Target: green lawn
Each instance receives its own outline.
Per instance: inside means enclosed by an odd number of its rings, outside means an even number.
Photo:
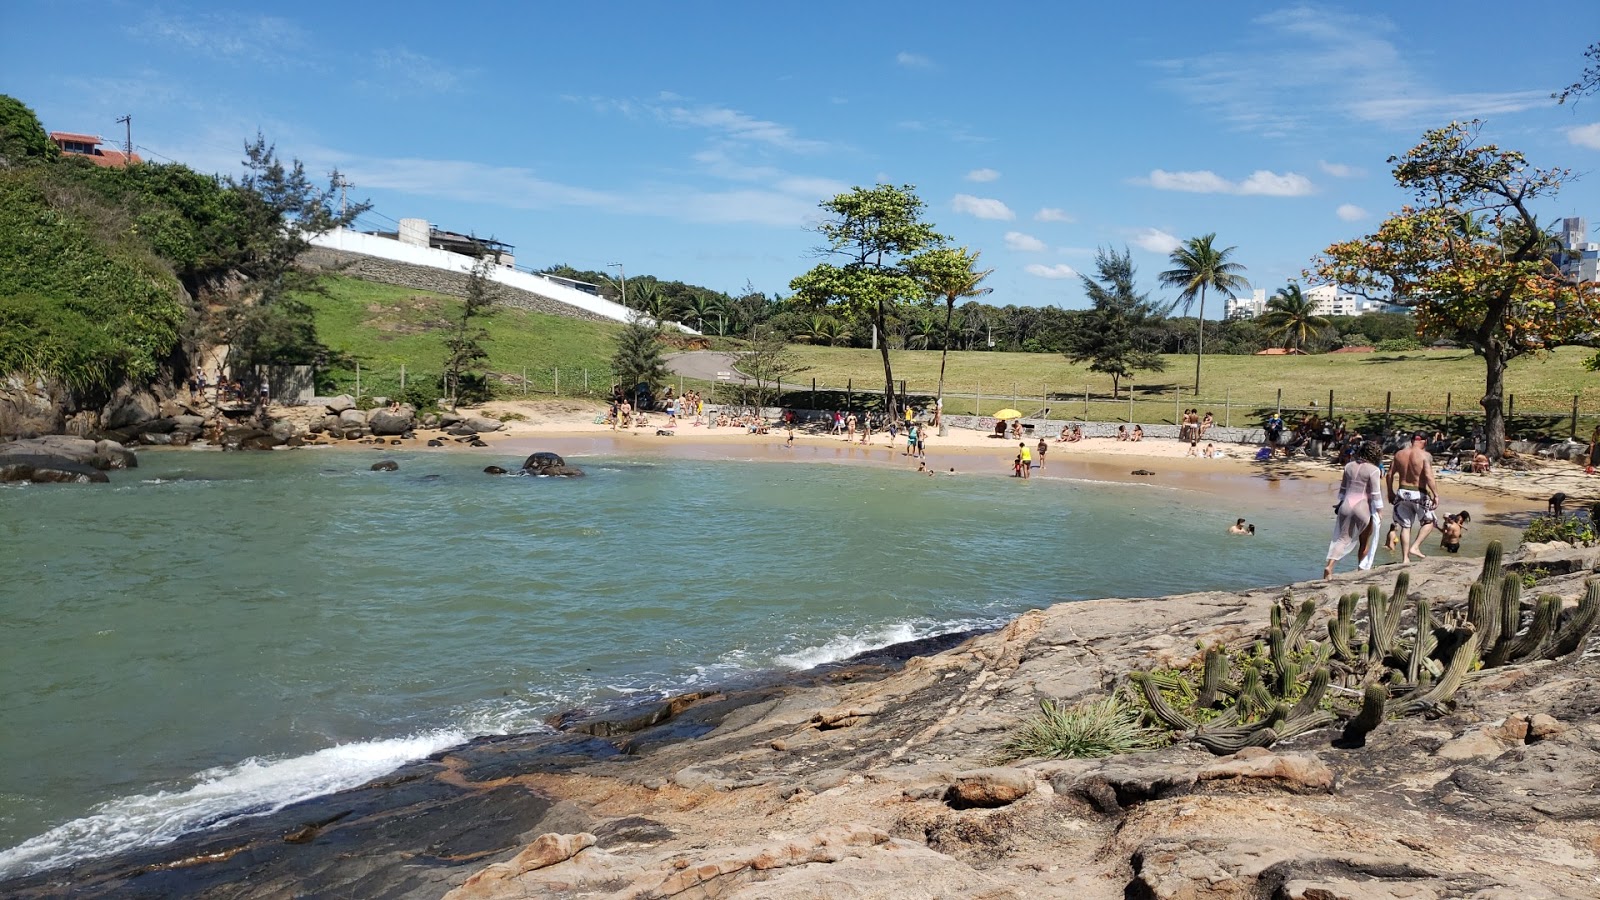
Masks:
[[[1447,404],[1452,415],[1477,413],[1484,382],[1483,360],[1463,349],[1393,353],[1347,353],[1301,356],[1206,356],[1203,363],[1201,396],[1194,397],[1194,356],[1167,356],[1165,372],[1140,372],[1133,380],[1131,412],[1127,381],[1120,401],[1110,400],[1111,379],[1068,362],[1062,355],[975,351],[950,353],[946,371],[946,408],[953,413],[990,413],[1012,405],[1029,415],[1047,406],[1053,419],[1171,421],[1175,410],[1195,406],[1235,425],[1258,420],[1260,413],[1282,404],[1285,409],[1325,408],[1332,390],[1336,413],[1381,416],[1391,391],[1394,421],[1423,424],[1442,419]],[[1569,346],[1549,355],[1518,358],[1509,367],[1506,386],[1515,430],[1567,433],[1574,396],[1579,396],[1581,433],[1600,415],[1600,376],[1582,368],[1593,350]],[[807,385],[815,377],[821,405],[839,404],[839,392],[881,393],[883,378],[880,354],[872,350],[797,345],[792,349],[808,368],[792,380]],[[907,381],[907,392],[915,398],[931,398],[938,382],[939,351],[896,351],[890,354],[896,379]],[[808,389],[791,402],[805,403]]]
[[[362,395],[391,394],[398,390],[401,367],[405,367],[407,379],[439,376],[447,353],[443,342],[461,313],[462,300],[446,295],[331,275],[325,281],[329,296],[311,295],[302,297],[315,311],[318,337],[335,352],[345,355],[353,364],[336,366],[327,374],[337,389],[354,392],[358,361]],[[529,392],[552,393],[559,375],[561,395],[582,393],[587,372],[590,394],[609,394],[609,361],[620,326],[502,307],[482,322],[490,336],[484,345],[489,353],[489,369],[498,376],[497,390],[506,395],[517,395],[526,366]]]

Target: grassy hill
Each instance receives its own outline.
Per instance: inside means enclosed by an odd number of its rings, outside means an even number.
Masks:
[[[314,309],[318,338],[338,355],[324,376],[324,388],[355,393],[358,363],[362,395],[397,395],[403,365],[408,383],[438,378],[447,354],[444,341],[458,322],[463,303],[459,298],[415,289],[374,283],[346,276],[328,276],[324,282],[328,295],[306,294],[299,297]],[[521,392],[523,372],[526,367],[529,393],[553,393],[559,375],[561,395],[582,393],[587,370],[591,394],[609,393],[609,361],[620,326],[499,306],[482,324],[490,335],[485,344],[497,392],[511,396]]]

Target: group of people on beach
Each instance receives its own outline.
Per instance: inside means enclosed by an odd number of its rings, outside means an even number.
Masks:
[[[1438,515],[1438,489],[1426,432],[1412,433],[1410,443],[1396,452],[1385,469],[1382,446],[1374,441],[1363,441],[1343,468],[1335,511],[1334,531],[1322,575],[1330,578],[1336,562],[1356,549],[1361,570],[1372,567],[1378,543],[1376,535],[1386,501],[1392,509],[1393,520],[1383,545],[1401,553],[1401,563],[1423,558],[1422,541],[1437,527],[1442,533],[1441,545],[1447,552],[1458,552],[1464,528],[1471,520],[1466,510],[1440,519]]]

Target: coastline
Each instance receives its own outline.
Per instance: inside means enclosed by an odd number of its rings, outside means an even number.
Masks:
[[[996,761],[994,752],[1045,696],[1067,703],[1102,695],[1131,669],[1183,665],[1197,643],[1253,641],[1285,590],[1315,601],[1326,616],[1341,592],[1391,585],[1393,570],[1259,589],[1056,604],[950,646],[937,640],[877,659],[815,669],[783,685],[719,686],[655,704],[566,721],[561,734],[478,739],[359,787],[153,848],[8,883],[18,897],[113,896],[129,891],[183,897],[265,897],[359,889],[365,895],[491,900],[525,897],[888,897],[1079,898],[1158,897],[1579,896],[1599,873],[1594,824],[1580,785],[1600,776],[1598,658],[1534,664],[1474,680],[1449,715],[1392,720],[1357,747],[1342,746],[1324,729],[1220,758],[1186,744],[1106,759]],[[1445,609],[1461,604],[1478,560],[1431,559],[1411,569],[1411,589]],[[1539,589],[1570,598],[1596,560],[1592,550],[1572,556],[1574,574],[1547,578]],[[1540,835],[1535,847],[1503,826],[1509,820]]]
[[[787,431],[774,427],[766,434],[750,434],[740,427],[678,426],[670,437],[656,434],[666,418],[655,414],[649,426],[618,430],[594,421],[606,408],[589,400],[489,401],[474,412],[504,421],[503,430],[480,435],[487,448],[465,447],[442,433],[420,432],[417,438],[382,445],[338,441],[323,446],[351,449],[428,450],[428,438],[443,438],[446,452],[527,454],[544,449],[575,457],[616,454],[683,458],[868,465],[916,471],[915,459],[905,457],[903,436],[891,447],[886,433],[874,434],[871,444],[796,428],[793,447],[786,447]],[[1172,439],[1147,438],[1139,443],[1087,437],[1076,443],[1049,442],[1045,469],[1032,471],[1033,478],[1154,484],[1217,495],[1228,501],[1223,515],[1237,508],[1247,516],[1254,504],[1282,506],[1298,503],[1319,504],[1336,491],[1341,469],[1328,462],[1301,457],[1257,462],[1255,444],[1217,444],[1221,458],[1187,457],[1188,445]],[[1588,476],[1574,463],[1532,459],[1528,472],[1501,468],[1488,475],[1441,473],[1441,510],[1467,509],[1475,520],[1520,528],[1544,510],[1546,499],[1557,490],[1566,493],[1569,514],[1600,501],[1600,476]],[[1018,441],[992,438],[987,432],[952,427],[945,437],[932,432],[926,441],[928,467],[944,478],[953,466],[961,477],[1008,477]],[[283,408],[273,412],[299,424],[307,420],[306,408]],[[1038,438],[1029,438],[1028,447],[1036,449]]]

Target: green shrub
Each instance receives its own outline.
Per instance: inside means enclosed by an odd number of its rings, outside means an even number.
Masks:
[[[1162,745],[1161,735],[1140,725],[1141,710],[1116,695],[1069,706],[1047,698],[1041,701],[1041,713],[1026,722],[1003,746],[1001,753],[1005,761],[1034,757],[1059,758],[1096,758],[1153,748]]]
[[[1556,518],[1541,516],[1533,519],[1523,533],[1522,543],[1539,543],[1557,541],[1583,546],[1591,545],[1597,542],[1595,523],[1591,520],[1586,520],[1575,517]]]
[[[1403,338],[1393,338],[1377,342],[1374,349],[1379,352],[1392,352],[1413,351],[1423,349],[1422,344],[1414,338],[1407,337]]]

